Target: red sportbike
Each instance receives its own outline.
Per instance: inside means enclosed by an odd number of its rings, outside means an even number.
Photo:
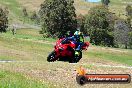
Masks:
[[[89,46],[89,42],[84,42],[84,44],[82,46],[80,51],[75,51],[75,47],[76,49],[77,45],[71,41],[64,42],[64,38],[57,40],[55,47],[54,45],[54,50],[48,55],[47,60],[49,62],[53,62],[57,60],[68,61],[71,63],[77,63],[82,57],[82,50],[87,50],[88,46]],[[75,52],[78,52],[78,55],[75,54]]]

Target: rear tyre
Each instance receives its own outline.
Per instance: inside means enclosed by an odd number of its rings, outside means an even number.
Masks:
[[[55,51],[53,51],[48,55],[47,60],[49,62],[57,61],[56,60],[55,55]]]
[[[82,57],[82,51],[80,51],[80,53],[78,61],[79,62]]]
[[[75,55],[74,60],[75,63],[79,62],[82,57],[82,52],[80,51],[75,51],[79,53],[79,55]]]

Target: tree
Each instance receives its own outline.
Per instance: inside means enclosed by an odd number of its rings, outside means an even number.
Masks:
[[[33,14],[32,12],[30,19],[36,23],[37,24],[41,23],[40,22],[40,20],[38,15],[35,10],[34,12],[33,10]]]
[[[61,34],[65,34],[66,32],[72,30],[70,31],[74,31],[76,28],[77,24],[75,10],[73,3],[74,3],[74,0],[45,0],[41,5],[41,7],[39,11],[39,15],[40,15],[41,22],[43,33],[47,33],[52,35],[54,34],[56,35]]]
[[[9,14],[9,10],[8,7],[6,7],[5,6],[4,11],[7,16]]]
[[[23,10],[23,15],[24,17],[28,17],[27,9],[26,8],[23,8],[22,12]]]
[[[126,22],[122,20],[117,20],[115,23],[114,37],[115,42],[119,45],[125,45],[126,50],[128,48],[129,40],[129,34],[130,30]]]
[[[23,21],[23,23],[25,23],[27,19],[29,21],[28,17],[28,13],[26,8],[24,7],[22,11],[24,13],[22,14],[24,18]]]
[[[84,16],[80,14],[81,15],[77,16],[77,24],[80,28],[81,31],[85,34],[87,34],[87,30],[84,29],[85,20],[85,16]]]
[[[129,48],[132,49],[132,29],[130,29],[129,36]]]
[[[129,36],[129,47],[132,48],[132,6],[131,5],[127,5],[126,8],[127,20],[126,19],[129,29],[130,29]]]
[[[102,4],[108,6],[108,5],[110,2],[110,0],[101,0]]]
[[[0,10],[0,32],[6,32],[6,30],[8,27],[8,17],[6,11],[4,11],[1,7]]]
[[[132,6],[131,5],[127,5],[126,8],[127,18],[127,22],[131,28],[131,26],[132,14]]]
[[[111,18],[112,14],[109,12],[108,8],[103,5],[99,5],[99,6],[94,7],[89,10],[89,14],[85,16],[87,17],[84,18],[86,18],[84,27],[87,31],[90,36],[91,40],[91,43],[93,43],[96,45],[113,46],[114,45],[113,38],[114,40],[112,33],[112,27],[111,27],[113,23],[112,18],[111,20],[112,16]]]
[[[132,16],[132,6],[131,5],[127,5],[126,7],[126,11],[128,16]]]

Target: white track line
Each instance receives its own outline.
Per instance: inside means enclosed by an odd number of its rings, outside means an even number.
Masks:
[[[21,62],[19,63],[28,62],[40,62],[38,61],[16,61],[10,60],[12,61],[8,60],[10,61],[6,60],[0,60],[0,63],[4,63],[17,62]],[[42,62],[42,61],[41,60],[41,62]]]
[[[105,65],[95,65],[94,63],[94,66],[100,67],[104,67],[117,68],[125,68],[132,69],[132,67],[124,66],[117,66]]]
[[[103,65],[91,64],[92,66],[103,67],[116,68],[123,68],[132,69],[132,67],[130,66],[122,66],[124,65],[120,66],[115,66],[107,65]],[[20,63],[18,62],[22,63],[25,62],[23,63],[31,62],[29,63],[35,62],[36,63],[40,61],[10,61],[6,60],[8,61],[4,60],[1,60],[0,63],[7,63],[16,62]],[[84,64],[76,63],[75,64],[83,65],[87,65],[89,64]],[[42,62],[41,60],[40,62]],[[52,63],[54,63],[53,61]]]
[[[132,66],[122,66],[124,65],[116,66],[109,65],[105,65],[101,64],[103,65],[95,64],[90,64],[91,66],[102,67],[103,67],[116,68],[123,68],[132,69]],[[86,66],[84,65],[89,65],[85,63],[86,64],[81,63],[83,64],[77,63],[76,64],[82,65]]]

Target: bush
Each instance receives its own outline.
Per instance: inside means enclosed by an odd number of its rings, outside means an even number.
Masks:
[[[109,11],[108,8],[103,5],[99,5],[99,6],[94,7],[90,9],[89,13],[90,14],[86,15],[85,19],[86,18],[85,22],[84,29],[87,30],[88,33],[91,39],[91,43],[95,44],[96,45],[112,46],[114,46],[114,40],[112,30],[113,32],[114,17],[113,16]],[[111,19],[112,17],[113,19]]]
[[[129,35],[130,29],[127,23],[128,22],[126,22],[123,20],[117,20],[115,23],[114,36],[115,43],[117,43],[119,45],[125,45],[126,50],[127,49],[129,41]]]
[[[36,24],[40,24],[40,20],[38,14],[37,15],[36,11],[33,11],[30,17],[30,19],[36,23]]]
[[[8,19],[7,14],[8,16],[7,12],[8,11],[6,11],[1,8],[0,9],[0,32],[6,32],[6,30],[8,27]]]

